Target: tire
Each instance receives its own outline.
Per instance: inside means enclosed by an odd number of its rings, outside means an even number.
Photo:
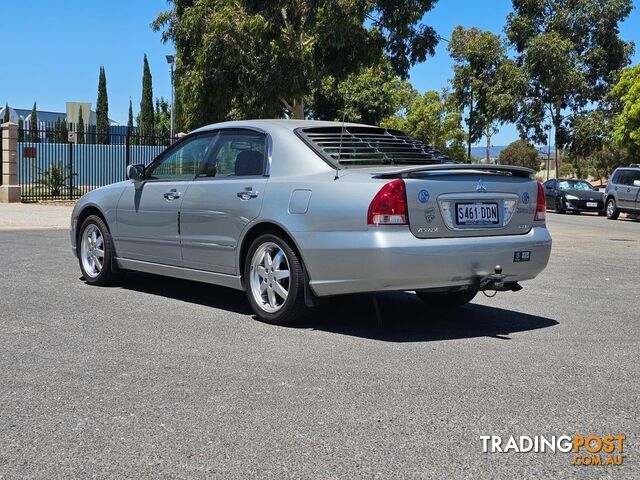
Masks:
[[[116,284],[122,280],[124,272],[119,269],[115,265],[115,251],[111,235],[107,226],[101,218],[95,215],[91,215],[85,219],[81,227],[77,245],[78,258],[81,271],[83,275],[85,282],[91,285],[103,286]]]
[[[574,215],[580,215],[582,212],[578,210],[576,210],[572,212]]]
[[[245,261],[244,276],[244,285],[250,305],[257,317],[265,322],[277,325],[284,325],[293,323],[305,313],[306,309],[304,299],[304,278],[302,265],[299,256],[291,247],[289,243],[276,234],[262,234],[249,247]],[[279,277],[278,272],[283,272],[288,271],[288,277],[283,274]],[[286,291],[286,298],[281,294]],[[276,259],[277,265],[273,263]]]
[[[555,202],[555,212],[559,214],[563,214],[567,211],[566,210],[563,206],[563,201],[561,197],[556,197]]]
[[[617,208],[616,203],[614,198],[610,198],[607,200],[606,207],[606,214],[607,218],[611,220],[615,220],[618,219],[620,213],[618,209]]]
[[[419,291],[415,293],[423,302],[429,306],[440,308],[458,308],[472,301],[478,293],[477,291],[465,291],[446,293],[441,293],[419,292]]]

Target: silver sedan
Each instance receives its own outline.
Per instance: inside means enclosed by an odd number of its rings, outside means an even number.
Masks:
[[[480,290],[514,291],[522,288],[518,282],[536,277],[547,265],[552,241],[545,224],[545,199],[540,185],[526,168],[490,165],[454,164],[444,155],[398,131],[363,125],[314,121],[260,120],[218,123],[196,130],[171,146],[148,165],[131,165],[127,171],[128,180],[94,190],[79,199],[71,218],[71,244],[87,284],[102,285],[117,282],[127,269],[211,283],[246,291],[249,302],[258,318],[277,324],[291,322],[324,297],[351,293],[402,290],[415,291],[426,303],[441,307],[456,307],[471,301]]]

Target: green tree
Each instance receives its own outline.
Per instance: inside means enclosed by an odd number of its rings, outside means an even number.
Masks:
[[[579,112],[589,103],[600,102],[621,69],[628,64],[633,45],[619,38],[619,23],[629,15],[632,7],[631,0],[576,0],[569,2],[562,0],[513,0],[513,12],[507,16],[506,33],[518,55],[517,61],[522,64],[528,80],[527,92],[518,112],[518,126],[523,135],[537,142],[546,143],[546,129],[550,121],[554,128],[556,159],[556,172],[560,172],[561,152],[568,140],[567,112]]]
[[[318,88],[314,89],[308,100],[308,105],[313,118],[332,120],[342,120],[377,125],[384,119],[390,117],[409,104],[412,99],[418,95],[409,82],[401,80],[393,71],[389,62],[384,58],[379,64],[363,68],[360,72],[351,74],[340,82],[331,76],[324,78]]]
[[[448,155],[456,161],[466,161],[466,154],[464,145],[465,133],[461,125],[462,117],[451,97],[446,91],[441,95],[435,91],[427,91],[424,95],[415,97],[408,107],[403,115],[397,115],[383,121],[382,125],[387,128],[400,130],[417,139]]]
[[[610,109],[595,109],[575,115],[571,118],[567,148],[568,159],[571,164],[568,170],[580,178],[584,178],[590,175],[599,179],[606,178],[616,168],[630,162],[627,152],[615,144],[613,124],[617,120]],[[563,163],[561,172],[565,171]]]
[[[140,134],[150,136],[154,134],[154,112],[153,97],[152,78],[147,57],[145,53],[143,64],[142,93],[138,123]]]
[[[524,140],[520,139],[510,144],[499,153],[498,160],[499,164],[506,165],[515,165],[530,168],[537,172],[540,168],[541,162],[539,153],[533,145]]]
[[[4,112],[3,123],[6,123],[10,121],[10,110],[8,104],[9,103],[6,103]]]
[[[60,118],[56,118],[53,129],[53,138],[55,143],[59,143],[60,135]]]
[[[154,116],[155,120],[155,136],[157,137],[157,141],[168,144],[169,143],[170,129],[170,119],[171,115],[169,103],[162,97],[156,99]]]
[[[19,142],[23,142],[24,140],[24,120],[21,118],[23,117],[19,117],[18,124],[18,140]]]
[[[621,76],[619,81],[612,90],[611,95],[619,105],[619,114],[616,116],[613,128],[613,135],[618,145],[625,149],[632,157],[637,158],[640,156],[640,64],[624,71]]]
[[[132,100],[130,96],[129,108],[128,112],[127,133],[127,139],[130,144],[131,142],[131,138],[134,133],[135,135],[134,128],[134,118],[133,113]],[[137,143],[138,138],[136,135],[134,143]]]
[[[98,93],[96,111],[97,141],[98,144],[110,144],[108,109],[108,99],[106,81],[106,75],[104,67],[101,66],[99,72]]]
[[[34,102],[29,121],[29,131],[28,140],[29,142],[38,143],[40,142],[39,127],[39,122],[37,113],[36,102]]]
[[[84,144],[85,142],[85,126],[83,116],[82,107],[80,107],[79,110],[78,121],[76,127],[76,143],[79,144]]]
[[[362,68],[376,64],[383,53],[387,52],[393,71],[402,77],[406,76],[410,66],[434,53],[437,36],[432,28],[420,23],[423,16],[432,8],[436,0],[416,0],[409,2],[398,0],[277,0],[266,2],[251,0],[172,0],[173,8],[157,17],[153,25],[155,30],[163,30],[162,38],[175,44],[177,52],[176,81],[177,101],[180,105],[182,126],[188,128],[229,118],[262,117],[279,117],[283,113],[294,118],[303,118],[310,112],[305,107],[305,98],[329,76],[339,83]]]
[[[484,135],[486,139],[486,161],[489,162],[492,136],[498,132],[498,127],[505,122],[515,120],[516,112],[516,100],[524,91],[526,82],[521,70],[513,61],[508,59],[505,45],[499,36],[487,31],[482,31],[476,28],[466,29],[458,25],[453,32],[447,49],[454,60],[454,97],[459,105],[468,108],[469,116],[467,116],[469,152],[472,143],[479,141]]]
[[[133,130],[134,126],[134,120],[132,102],[131,96],[130,99],[128,114],[128,124],[127,122],[128,131],[130,134]]]
[[[67,143],[68,141],[68,133],[67,129],[66,120],[65,118],[60,118],[59,120],[59,124],[57,128],[58,133],[58,137],[57,142],[60,143]]]

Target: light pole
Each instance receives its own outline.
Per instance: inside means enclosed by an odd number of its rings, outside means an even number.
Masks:
[[[173,142],[174,132],[174,68],[176,56],[174,55],[166,55],[166,60],[170,67],[171,91],[171,100],[170,123],[170,142]]]

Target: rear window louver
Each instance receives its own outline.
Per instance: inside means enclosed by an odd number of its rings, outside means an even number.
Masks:
[[[372,127],[337,126],[333,127],[312,127],[296,129],[296,133],[315,151],[326,160],[335,166],[396,165],[421,165],[430,164],[453,163],[451,158],[421,142],[410,137],[401,131]]]

